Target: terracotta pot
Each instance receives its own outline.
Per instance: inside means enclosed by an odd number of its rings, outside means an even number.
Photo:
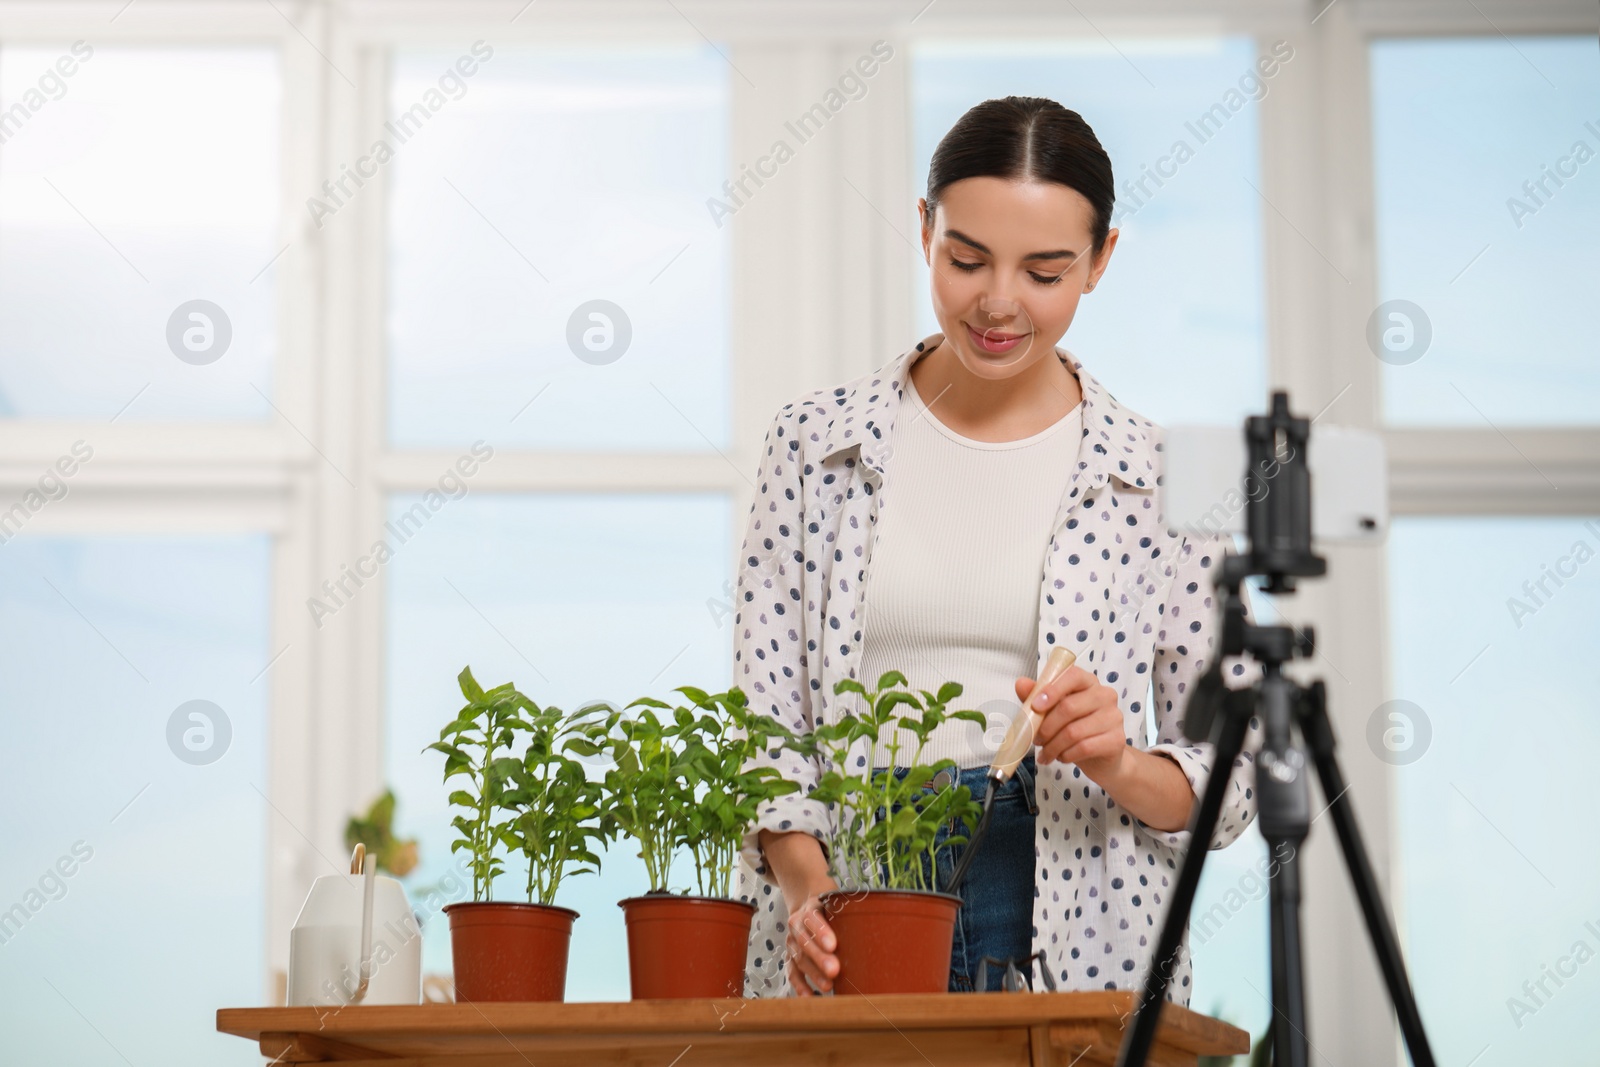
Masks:
[[[835,994],[943,993],[949,989],[954,926],[962,902],[960,896],[932,891],[875,889],[831,892],[820,896],[824,916],[836,936],[840,970],[833,987]]]
[[[627,931],[632,999],[743,997],[745,964],[754,905],[728,899],[660,893],[625,899],[618,903],[624,912]]]
[[[511,902],[461,902],[445,906],[451,936],[457,1002],[499,1001],[563,1001],[572,926],[579,913],[559,906]]]

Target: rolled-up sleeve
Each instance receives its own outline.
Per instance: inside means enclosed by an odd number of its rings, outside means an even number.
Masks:
[[[1179,547],[1172,586],[1160,610],[1152,680],[1158,741],[1147,750],[1173,759],[1185,773],[1196,798],[1193,811],[1197,812],[1215,761],[1215,745],[1189,742],[1182,730],[1183,713],[1196,681],[1209,667],[1220,637],[1217,591],[1214,586],[1228,542],[1222,538],[1200,539],[1186,537]],[[1226,847],[1243,833],[1256,814],[1253,763],[1263,738],[1258,717],[1252,717],[1240,755],[1233,761],[1228,788],[1208,848]],[[1222,678],[1227,689],[1251,687],[1261,674],[1259,665],[1243,657],[1230,655],[1223,660]],[[1191,843],[1192,829],[1173,832],[1150,829],[1153,835],[1175,849],[1186,850]],[[1246,615],[1250,614],[1248,589],[1242,586]]]
[[[812,676],[808,656],[804,539],[805,503],[795,404],[782,408],[766,433],[757,486],[741,550],[735,594],[735,682],[745,693],[752,713],[769,715],[797,735],[811,731],[818,683]],[[816,762],[780,746],[750,759],[745,768],[772,767],[801,789],[764,804],[742,840],[741,856],[762,879],[775,883],[759,847],[759,831],[811,833],[828,852],[829,810],[808,797],[819,776]]]

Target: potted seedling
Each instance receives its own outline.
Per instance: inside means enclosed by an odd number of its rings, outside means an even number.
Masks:
[[[745,960],[754,905],[730,898],[730,882],[745,827],[755,819],[760,805],[799,788],[770,767],[746,767],[756,753],[791,742],[792,735],[771,717],[750,712],[742,690],[711,694],[689,685],[676,689],[690,704],[676,707],[647,696],[627,705],[636,715],[612,714],[606,751],[616,765],[608,771],[602,824],[610,836],[625,835],[637,843],[650,885],[646,894],[621,901],[628,933],[631,993],[634,999],[742,997]],[[670,892],[668,885],[673,857],[686,853],[693,858],[697,894]]]
[[[451,851],[467,851],[473,876],[473,901],[448,904],[457,1001],[562,1001],[572,925],[579,913],[552,903],[564,874],[598,870],[599,861],[589,845],[599,836],[600,783],[588,781],[582,765],[570,754],[575,744],[603,734],[604,723],[538,705],[509,683],[485,691],[466,667],[457,678],[467,702],[430,748],[445,754],[444,781],[464,776],[466,785],[451,792],[449,802],[466,810],[452,821],[460,835]],[[494,901],[494,879],[504,871],[503,850],[519,850],[527,863],[526,902]],[[528,742],[519,756],[515,745],[524,735]]]
[[[981,712],[947,710],[962,691],[960,683],[948,682],[935,693],[909,690],[904,674],[892,670],[881,677],[872,693],[852,678],[836,683],[835,694],[856,693],[866,705],[861,713],[842,712],[835,721],[814,728],[797,746],[807,755],[821,755],[825,767],[809,795],[832,808],[830,861],[839,890],[821,894],[822,912],[836,935],[840,968],[834,989],[848,993],[944,992],[948,987],[953,932],[961,898],[936,889],[937,854],[948,846],[965,843],[982,809],[965,785],[956,784],[954,761],[921,762],[928,737],[940,723],[953,719],[985,723]],[[892,766],[878,769],[872,763],[873,745],[882,736]],[[899,727],[916,739],[908,762],[902,762]],[[948,769],[951,785],[937,786],[934,779]],[[941,841],[938,833],[948,825],[952,831]],[[904,765],[905,774],[895,774],[892,767]]]

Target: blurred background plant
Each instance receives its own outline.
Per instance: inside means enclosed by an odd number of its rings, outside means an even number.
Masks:
[[[347,822],[344,835],[346,850],[353,849],[357,843],[364,845],[368,854],[375,856],[379,871],[402,879],[417,866],[419,860],[417,840],[413,838],[403,839],[394,836],[393,827],[396,799],[392,789],[387,789],[372,803],[364,815],[352,816]]]

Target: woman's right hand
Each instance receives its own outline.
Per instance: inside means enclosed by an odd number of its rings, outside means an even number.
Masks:
[[[831,878],[790,912],[786,938],[789,982],[796,996],[810,996],[829,991],[839,971],[836,936],[824,917],[820,901],[821,893],[837,889]]]
[[[838,889],[819,841],[809,833],[798,831],[773,831],[762,829],[758,836],[760,848],[788,906],[785,952],[787,975],[794,996],[810,996],[817,990],[828,991],[839,972],[836,936],[822,914],[820,895]]]

